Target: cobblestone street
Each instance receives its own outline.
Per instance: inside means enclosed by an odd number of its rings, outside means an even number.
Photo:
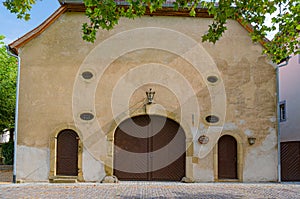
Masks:
[[[116,184],[85,183],[69,184],[30,183],[18,184],[0,184],[0,198],[86,198],[119,198],[123,199],[130,198],[209,198],[217,199],[230,198],[249,198],[253,199],[272,198],[300,198],[300,184],[289,184],[267,183],[203,183],[193,183],[189,184],[169,182],[121,182]]]

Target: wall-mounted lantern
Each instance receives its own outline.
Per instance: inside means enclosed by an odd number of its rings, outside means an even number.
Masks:
[[[151,90],[153,89],[151,88],[150,87],[149,92],[147,90],[146,94],[148,102],[147,104],[152,104],[154,98],[155,92]]]
[[[248,137],[248,141],[249,145],[251,145],[255,144],[256,138],[254,137]]]

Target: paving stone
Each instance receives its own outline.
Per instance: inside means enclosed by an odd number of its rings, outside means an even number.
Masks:
[[[189,183],[191,184],[172,182],[122,182],[114,184],[88,183],[64,184],[40,183],[8,184],[0,184],[0,198],[82,198],[86,199],[93,198],[110,198],[129,199],[134,198],[153,199],[158,199],[173,198],[178,199],[182,198],[221,199],[225,199],[229,198],[236,199],[244,198],[259,199],[266,198],[271,199],[284,198],[295,199],[300,198],[300,183],[217,183]]]

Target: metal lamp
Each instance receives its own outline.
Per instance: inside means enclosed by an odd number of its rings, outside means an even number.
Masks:
[[[248,143],[251,145],[255,144],[256,138],[254,137],[248,137]]]
[[[154,97],[155,93],[154,90],[153,92],[151,87],[149,90],[149,91],[146,92],[147,100],[148,100],[148,104],[152,104],[153,102]]]

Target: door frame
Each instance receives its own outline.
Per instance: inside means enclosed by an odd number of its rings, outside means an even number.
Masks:
[[[181,118],[177,115],[175,113],[164,110],[161,113],[160,109],[155,109],[155,103],[150,105],[146,105],[146,108],[143,110],[137,111],[133,114],[129,115],[122,115],[117,118],[115,118],[115,123],[114,121],[107,135],[107,145],[109,149],[108,151],[107,149],[107,157],[105,161],[104,169],[105,169],[106,176],[113,176],[114,164],[114,134],[118,126],[124,121],[129,118],[148,114],[149,115],[155,115],[165,117],[174,121],[178,123],[183,130],[185,134],[186,139],[185,142],[186,147],[185,170],[185,175],[184,180],[188,182],[190,181],[194,181],[193,172],[193,163],[192,163],[194,151],[193,142],[193,136],[188,124],[185,120]],[[150,111],[150,107],[154,107],[151,111],[151,114]]]
[[[77,180],[82,182],[83,181],[84,181],[83,177],[82,166],[82,160],[83,144],[81,139],[81,135],[80,131],[76,128],[74,124],[64,124],[60,126],[52,133],[52,134],[50,137],[50,162],[49,181],[51,182],[55,179],[59,178],[60,176],[56,174],[57,156],[57,138],[59,133],[65,130],[70,130],[75,132],[79,138],[78,143],[78,163],[77,168],[78,166],[78,171]]]
[[[214,181],[219,182],[243,182],[243,148],[244,144],[242,140],[244,140],[235,132],[225,132],[227,133],[222,133],[219,138],[220,138],[225,135],[227,135],[231,136],[236,140],[237,144],[237,179],[219,179],[218,176],[218,141],[215,145],[213,152],[214,164],[213,162],[214,168]],[[218,140],[219,142],[219,139]]]

